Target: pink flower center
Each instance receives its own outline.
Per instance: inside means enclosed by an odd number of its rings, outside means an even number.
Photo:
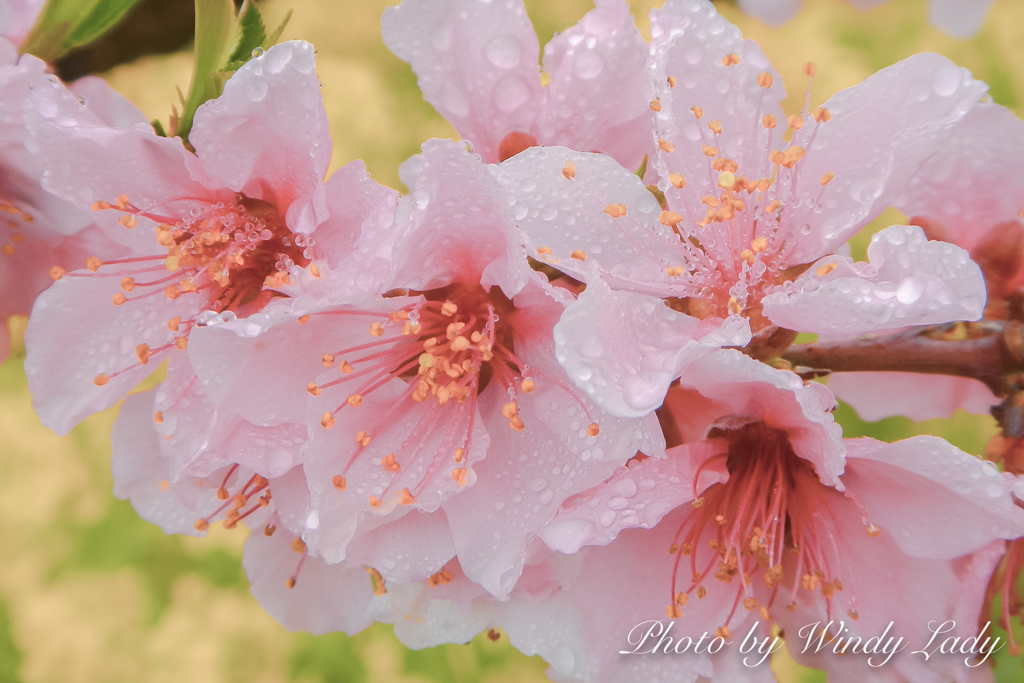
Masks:
[[[705,582],[711,577],[727,585],[736,582],[735,602],[722,630],[728,637],[728,625],[740,602],[748,612],[757,609],[762,619],[771,620],[770,611],[780,590],[790,590],[787,609],[794,610],[797,590],[818,591],[828,600],[843,587],[839,540],[828,497],[841,495],[821,483],[809,462],[795,454],[785,433],[759,422],[728,430],[713,429],[708,438],[724,437],[728,444],[726,451],[707,460],[700,467],[724,460],[730,477],[727,482],[714,484],[692,502],[695,509],[680,526],[669,550],[675,557],[671,603],[667,609],[668,616],[678,618],[691,593],[702,599],[706,593]],[[683,557],[689,557],[690,575],[686,591],[676,591]],[[760,577],[771,593],[763,605],[754,597],[753,582]],[[787,573],[792,577],[790,589],[781,588]],[[879,534],[877,527],[868,526],[869,535]],[[849,617],[857,619],[856,610],[850,610]]]
[[[123,193],[113,205],[100,201],[93,204],[93,210],[115,209],[125,213],[119,221],[126,229],[134,229],[140,216],[159,222],[156,231],[157,242],[167,253],[102,262],[94,256],[87,261],[88,273],[69,273],[75,277],[118,277],[122,291],[112,295],[113,304],[119,306],[145,298],[163,296],[172,301],[185,294],[203,293],[203,309],[247,315],[257,312],[272,299],[283,295],[273,289],[289,283],[288,270],[293,264],[305,268],[313,257],[313,238],[290,232],[273,204],[238,194],[231,201],[207,202],[178,217],[158,214],[159,206],[142,211],[131,204]],[[166,322],[170,331],[182,333],[172,343],[155,350],[142,343],[135,351],[140,365],[156,355],[173,347],[186,348],[188,333],[197,320],[174,317]],[[131,366],[110,374],[99,374],[93,381],[100,387],[112,378],[128,370]],[[50,272],[56,280],[65,274]]]

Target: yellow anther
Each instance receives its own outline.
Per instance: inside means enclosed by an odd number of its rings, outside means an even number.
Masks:
[[[730,54],[725,56],[722,60],[723,67],[724,66],[739,65],[741,62],[739,55],[735,53]]]
[[[562,174],[565,179],[570,180],[574,179],[576,170],[575,164],[571,161],[566,161],[564,165],[562,170]]]
[[[419,357],[418,361],[421,368],[430,368],[434,366],[436,361],[434,356],[429,353],[422,353]]]
[[[59,266],[54,266],[49,269],[49,276],[55,281],[60,280],[66,272],[64,269]]]
[[[672,173],[669,178],[672,185],[678,189],[682,189],[686,184],[684,177],[680,174],[676,173]]]
[[[113,304],[119,306],[123,304],[127,301],[127,297],[122,293],[118,293],[114,294],[112,298]]]
[[[450,346],[451,350],[455,352],[459,352],[464,351],[470,347],[470,341],[466,337],[456,336],[454,340],[451,341]]]
[[[782,165],[787,168],[792,168],[801,159],[807,154],[802,147],[794,145],[788,148],[784,154]]]
[[[92,204],[92,210],[95,211],[105,210],[111,208],[110,204],[104,201],[97,201]]]
[[[181,292],[176,286],[172,285],[165,288],[165,296],[169,299],[174,300],[180,296]]]
[[[122,193],[118,197],[116,201],[116,205],[118,209],[122,210],[126,210],[128,207],[128,199],[127,195]]]
[[[457,448],[454,452],[454,458],[455,462],[460,463],[462,462],[465,456],[465,450],[462,448]]]
[[[815,64],[811,62],[807,62],[804,68],[804,72],[807,76],[814,77],[817,73],[817,68]]]
[[[319,269],[316,264],[310,264],[309,270],[311,275],[316,278],[320,278],[321,274]]]
[[[126,215],[119,218],[119,223],[127,229],[131,229],[135,227],[137,223],[135,216],[130,215]]]
[[[511,401],[504,404],[502,408],[502,413],[505,418],[510,419],[517,417],[518,413],[518,407],[516,402]]]
[[[321,419],[321,424],[325,429],[329,429],[336,424],[336,420],[333,415],[329,412],[325,412]]]
[[[345,490],[347,486],[347,482],[345,478],[340,475],[335,475],[332,479],[332,484],[335,489],[341,491]]]
[[[627,207],[623,204],[608,204],[604,210],[605,213],[614,218],[618,218],[627,215]]]
[[[194,529],[201,532],[205,531],[209,528],[209,524],[207,520],[203,519],[198,519],[194,524]]]
[[[298,324],[303,324],[307,323],[310,319],[310,315],[301,315],[297,320]]]
[[[768,72],[761,72],[757,78],[757,82],[760,87],[765,88],[770,88],[773,83],[773,76]]]
[[[535,381],[531,378],[525,378],[521,384],[521,390],[525,393],[530,393],[536,389],[536,385]]]
[[[132,292],[135,286],[133,278],[129,277],[121,278],[120,287],[126,292]]]
[[[509,420],[509,424],[510,428],[516,431],[522,431],[525,429],[525,425],[517,415]]]
[[[671,277],[678,277],[682,275],[685,270],[681,267],[666,267],[665,272]]]
[[[349,396],[347,400],[348,405],[352,407],[356,407],[360,406],[362,402],[362,398],[361,394],[356,393]]]
[[[734,173],[738,170],[738,164],[733,160],[722,157],[712,160],[712,169],[719,172],[726,171]]]
[[[94,385],[98,386],[102,386],[106,385],[109,381],[109,377],[104,374],[100,373],[95,377],[93,381]]]
[[[698,106],[694,106],[690,108],[693,113],[697,119],[702,118],[703,114],[703,109]]]
[[[371,507],[379,507],[382,501],[375,496],[371,496],[368,498],[368,502]]]
[[[413,504],[415,500],[410,490],[406,487],[401,490],[398,495],[400,504],[406,506]]]
[[[375,322],[370,325],[369,329],[370,335],[377,337],[381,337],[384,332],[383,325],[379,322]]]
[[[92,256],[87,259],[86,264],[87,269],[92,272],[96,272],[102,263],[96,256]]]
[[[762,119],[762,124],[764,128],[769,129],[774,129],[777,125],[777,119],[774,115],[770,114],[765,114]]]
[[[348,362],[343,360],[339,364],[339,368],[343,374],[350,374],[355,369]]]
[[[586,253],[582,250],[577,249],[570,253],[570,257],[575,260],[586,261]]]
[[[661,212],[659,215],[659,222],[668,227],[674,227],[679,223],[683,221],[683,216],[674,212],[666,210]]]
[[[774,213],[778,211],[781,206],[781,202],[778,200],[774,200],[768,204],[766,208],[766,213]]]
[[[537,247],[536,251],[538,255],[544,255],[551,254],[552,250],[548,247],[542,246],[538,248]]]
[[[824,276],[830,273],[838,267],[838,264],[834,262],[823,264],[823,265],[816,269],[816,273],[819,277]]]
[[[449,317],[454,315],[458,311],[458,306],[454,303],[450,301],[447,301],[442,304],[441,309],[442,314]]]
[[[400,470],[400,465],[396,462],[394,453],[390,453],[382,459],[381,464],[383,468],[387,470],[392,472],[396,472]]]
[[[175,339],[174,345],[177,349],[182,350],[187,350],[187,337],[179,337]]]
[[[670,619],[679,619],[682,615],[682,610],[677,604],[671,604],[666,607],[666,611],[667,615]]]
[[[835,177],[833,172],[826,172],[822,177],[820,181],[820,185],[824,186],[831,182]]]
[[[167,256],[164,261],[165,269],[171,272],[176,272],[180,267],[180,261],[178,257],[174,256]]]
[[[322,365],[329,368],[333,367],[335,359],[334,355],[328,354],[322,354]]]
[[[740,258],[747,262],[749,266],[754,264],[755,258],[754,253],[748,249],[743,249],[740,254]]]
[[[728,309],[731,315],[738,315],[742,312],[742,308],[739,302],[736,297],[730,297],[728,304]]]
[[[539,76],[539,80],[542,87],[546,87],[550,84],[551,80],[551,75],[547,72],[542,71]]]
[[[827,122],[831,120],[832,116],[830,111],[827,108],[819,107],[813,111],[813,117],[816,122]]]
[[[139,364],[146,364],[148,361],[151,354],[151,348],[146,344],[140,344],[136,347],[135,351]]]
[[[881,533],[881,529],[871,523],[867,528],[867,534],[871,537],[878,537]]]
[[[667,81],[670,87],[675,87],[677,82],[676,78],[673,76],[667,76]]]
[[[718,182],[718,186],[725,189],[732,188],[736,182],[736,176],[731,171],[725,171],[720,174]]]
[[[457,468],[452,470],[451,474],[453,479],[461,485],[464,485],[466,477],[467,471],[465,468]]]
[[[366,446],[371,442],[371,438],[366,431],[362,430],[357,433],[355,440],[362,446]]]
[[[743,600],[743,605],[746,610],[751,611],[758,608],[758,602],[754,597],[749,597]]]
[[[761,253],[767,250],[768,246],[768,239],[762,236],[757,238],[752,241],[751,245],[751,249],[756,253]]]
[[[165,420],[164,419],[162,411],[155,411],[154,414],[154,418],[153,418],[155,423],[161,423]]]
[[[721,123],[719,120],[712,120],[708,125],[709,129],[715,134],[721,134],[722,130]]]
[[[798,130],[802,128],[804,124],[804,120],[802,116],[797,114],[795,114],[788,117],[788,123],[789,127],[795,130]]]
[[[660,99],[656,97],[656,98],[652,99],[650,103],[650,109],[656,112],[661,112],[662,108],[660,101]]]
[[[715,157],[718,153],[718,148],[713,146],[703,145],[702,148],[702,153],[709,157]]]
[[[593,437],[598,436],[600,430],[599,426],[596,422],[590,424],[587,428],[587,432],[588,436]]]
[[[666,153],[672,153],[675,149],[675,145],[663,139],[660,139],[658,143],[659,148]]]

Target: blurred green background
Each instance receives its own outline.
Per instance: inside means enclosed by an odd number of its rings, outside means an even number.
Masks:
[[[355,637],[289,634],[261,611],[248,592],[240,561],[243,533],[215,527],[206,540],[168,536],[136,517],[129,504],[111,497],[109,430],[117,408],[91,418],[62,440],[40,425],[32,410],[22,367],[23,349],[17,342],[0,372],[0,683],[231,682],[293,681],[334,683],[372,681],[516,682],[546,680],[543,661],[516,653],[503,636],[496,644],[482,635],[470,644],[415,652],[400,646],[387,627],[378,625]],[[799,17],[781,29],[771,29],[743,16],[731,2],[716,3],[721,12],[762,45],[787,82],[790,113],[799,109],[806,81],[801,68],[807,60],[818,63],[811,105],[914,52],[935,51],[950,57],[990,84],[993,99],[1022,113],[1024,97],[1024,1],[997,0],[980,35],[968,41],[954,41],[926,24],[927,0],[894,0],[869,12],[857,11],[841,0],[810,0]],[[413,72],[382,45],[378,20],[387,2],[379,0],[266,0],[260,4],[271,27],[291,8],[295,11],[283,38],[310,40],[318,49],[318,69],[334,141],[333,169],[362,157],[377,181],[400,188],[396,168],[430,136],[453,137],[454,130],[420,98]],[[177,86],[187,91],[192,57],[188,51],[143,58],[104,75],[152,118],[167,119]],[[869,435],[890,441],[917,434],[940,434],[967,451],[979,455],[996,428],[992,419],[959,413],[952,419],[915,423],[898,417],[869,425],[844,405],[836,413],[848,436]],[[589,0],[527,0],[526,5],[543,44],[558,28],[576,21],[591,7]],[[823,674],[799,668],[783,655],[772,666],[785,683],[824,680]],[[996,672],[1000,682],[1024,680],[1019,661],[1001,660]],[[854,253],[862,255],[869,233],[902,218],[891,210],[856,239]],[[637,24],[646,35],[648,10],[661,0],[633,0]],[[9,321],[17,340],[25,320]]]

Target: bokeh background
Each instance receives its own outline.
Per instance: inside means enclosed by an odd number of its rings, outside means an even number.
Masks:
[[[16,340],[10,358],[0,366],[0,683],[272,682],[283,681],[330,683],[441,681],[448,683],[546,681],[544,661],[516,653],[503,635],[496,643],[482,635],[469,644],[411,652],[398,643],[388,627],[377,625],[354,637],[288,633],[262,612],[249,593],[240,562],[244,531],[214,527],[207,539],[170,537],[138,518],[128,503],[111,495],[109,432],[117,407],[89,419],[63,439],[43,428],[33,413],[22,365],[24,318],[9,321]],[[784,78],[791,95],[787,113],[798,111],[807,81],[802,69],[807,60],[819,65],[811,96],[813,108],[834,93],[915,52],[934,51],[950,57],[990,84],[992,99],[1024,114],[1024,1],[997,0],[979,36],[964,42],[947,37],[927,24],[927,0],[894,0],[865,13],[839,0],[808,0],[802,13],[788,25],[774,30],[742,15],[732,2],[715,2],[722,13],[760,43]],[[361,157],[378,181],[401,189],[396,168],[429,137],[454,137],[454,130],[421,99],[412,71],[383,46],[378,25],[386,0],[265,0],[259,3],[269,26],[275,26],[290,8],[294,13],[283,38],[308,40],[318,48],[318,70],[334,142],[333,169]],[[192,61],[189,45],[174,53],[143,57],[101,74],[152,118],[167,120],[177,87],[187,91]],[[981,454],[996,428],[992,418],[958,413],[951,419],[914,423],[901,417],[867,424],[845,405],[835,413],[847,436],[868,435],[891,441],[918,434],[939,434],[970,453]],[[525,0],[542,44],[591,8],[590,0]],[[772,662],[778,678],[786,683],[824,681],[822,673],[799,668],[784,652]],[[891,209],[856,239],[853,253],[862,259],[870,232],[903,219]],[[1024,681],[1020,661],[1001,658],[996,671],[999,682]],[[632,0],[636,22],[646,37],[648,10],[662,0]],[[173,19],[160,19],[170,32]]]

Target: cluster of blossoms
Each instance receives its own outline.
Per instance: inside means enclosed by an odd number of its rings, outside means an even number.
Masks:
[[[112,434],[115,492],[168,533],[204,535],[212,524],[251,528],[242,562],[260,605],[289,629],[353,632],[386,621],[411,648],[463,641],[499,626],[520,651],[544,656],[556,681],[772,680],[767,665],[747,670],[737,653],[625,656],[633,625],[664,620],[682,637],[801,631],[803,625],[843,621],[844,635],[876,636],[891,622],[907,640],[926,642],[930,623],[956,622],[954,636],[974,636],[996,599],[1005,625],[1022,607],[1015,583],[1024,561],[1024,422],[1014,393],[999,408],[1015,417],[986,462],[931,436],[892,443],[844,438],[832,415],[836,394],[874,414],[936,415],[960,406],[985,412],[1000,400],[990,376],[884,375],[843,366],[828,387],[783,357],[800,332],[827,335],[836,345],[868,335],[985,336],[981,318],[1020,329],[1024,255],[1024,123],[985,99],[986,86],[943,57],[917,54],[816,106],[786,117],[783,84],[762,51],[703,0],[671,0],[651,14],[651,43],[640,37],[625,0],[606,0],[545,46],[538,78],[538,41],[519,0],[406,0],[383,14],[383,40],[416,71],[423,94],[455,127],[464,141],[431,140],[399,170],[407,195],[376,184],[357,160],[327,176],[331,145],[311,44],[286,42],[253,56],[195,116],[188,143],[157,135],[141,114],[95,79],[65,87],[39,62],[0,42],[2,106],[3,316],[31,309],[25,366],[37,413],[60,435],[91,414],[121,403]],[[799,661],[850,680],[963,680],[979,674],[957,657],[894,656],[888,669],[874,669],[861,657],[792,651]],[[915,218],[874,234],[865,263],[850,259],[846,242],[890,205]],[[167,376],[151,390],[132,391],[162,363]]]

